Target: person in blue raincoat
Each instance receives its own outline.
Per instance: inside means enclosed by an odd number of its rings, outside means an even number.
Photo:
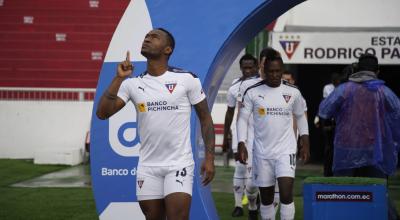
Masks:
[[[378,59],[373,54],[362,54],[359,59],[358,66],[358,71],[349,76],[348,81],[340,85],[325,99],[321,103],[319,107],[319,117],[326,119],[335,118],[336,124],[334,143],[334,149],[333,170],[334,176],[350,176],[367,177],[386,178],[395,173],[397,164],[400,140],[400,102],[398,97],[386,86],[383,81],[377,78],[379,71]]]

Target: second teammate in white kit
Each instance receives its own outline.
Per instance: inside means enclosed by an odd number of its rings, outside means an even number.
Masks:
[[[261,205],[260,210],[262,219],[274,219],[274,208],[273,204],[275,180],[278,179],[281,206],[280,213],[282,219],[294,219],[295,210],[293,200],[293,186],[295,173],[296,161],[297,144],[293,128],[293,116],[295,116],[303,146],[300,150],[300,159],[306,162],[309,158],[309,149],[308,126],[301,94],[298,89],[289,83],[284,84],[281,79],[283,71],[283,60],[279,57],[275,57],[267,62],[264,67],[265,78],[266,79],[248,88],[244,93],[242,106],[239,111],[239,115],[237,124],[239,145],[238,150],[241,163],[246,163],[247,159],[246,141],[247,131],[247,125],[250,115],[253,114],[254,126],[253,163],[253,179],[259,188],[261,197]]]

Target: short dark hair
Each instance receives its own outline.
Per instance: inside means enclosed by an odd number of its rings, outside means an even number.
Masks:
[[[364,54],[363,54],[359,57],[358,66],[358,71],[368,71],[377,72],[379,68],[378,61],[377,57],[375,55],[367,53]]]
[[[170,32],[163,28],[156,28],[156,30],[159,30],[165,33],[166,33],[167,37],[167,40],[169,45],[172,49],[173,51],[175,47],[175,40],[173,36]]]
[[[265,60],[264,69],[265,74],[267,71],[267,69],[270,63],[274,61],[278,61],[282,66],[282,68],[284,64],[282,59],[279,55],[279,57],[275,56],[276,57],[272,57],[269,59],[267,59]]]
[[[356,70],[357,64],[355,63],[351,63],[353,64],[350,64],[344,67],[344,69],[342,71],[342,81],[347,81],[348,77],[353,74],[353,73],[357,71]]]
[[[270,60],[275,58],[276,57],[281,57],[280,53],[271,47],[267,47],[265,48],[260,52],[259,57],[260,63],[263,57],[266,57],[266,60]]]
[[[242,56],[239,61],[240,66],[242,66],[242,62],[245,60],[252,60],[257,67],[258,63],[258,62],[256,58],[250,54],[246,54]]]
[[[295,75],[291,72],[287,71],[289,70],[284,70],[282,74],[285,75],[290,75],[293,79],[294,80],[296,81],[296,79]]]

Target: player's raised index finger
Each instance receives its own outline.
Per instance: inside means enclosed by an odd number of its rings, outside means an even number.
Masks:
[[[126,56],[126,61],[130,62],[130,52],[128,49]]]

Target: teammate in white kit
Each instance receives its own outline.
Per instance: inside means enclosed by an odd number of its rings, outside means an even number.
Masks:
[[[133,70],[128,51],[126,60],[119,64],[117,73],[110,85],[101,98],[97,110],[97,116],[101,119],[107,119],[124,107],[128,101],[132,101],[136,107],[139,132],[141,143],[139,162],[137,170],[137,181],[136,186],[137,198],[141,208],[147,220],[160,219],[189,219],[194,169],[194,163],[190,139],[190,121],[191,109],[193,105],[200,120],[202,134],[206,149],[205,158],[201,167],[201,173],[203,177],[203,184],[207,185],[214,178],[214,153],[215,137],[213,124],[205,95],[202,89],[200,80],[190,72],[168,67],[168,60],[173,51],[175,44],[173,36],[167,30],[159,28],[151,31],[146,35],[142,46],[141,53],[147,60],[147,70],[139,76],[132,78],[127,78],[132,74]]]
[[[239,145],[238,150],[241,163],[246,163],[247,159],[246,140],[246,129],[250,114],[253,114],[254,126],[253,163],[253,178],[260,191],[261,199],[260,213],[263,220],[274,218],[274,207],[273,203],[274,195],[274,187],[276,179],[278,180],[281,207],[280,211],[281,219],[294,219],[293,187],[296,162],[297,143],[293,129],[293,116],[295,116],[303,145],[300,151],[300,159],[307,163],[310,155],[309,149],[308,126],[301,94],[297,88],[290,84],[283,84],[281,79],[283,70],[283,62],[281,57],[276,57],[265,62],[265,80],[262,81],[248,88],[243,97],[243,101],[237,124]]]
[[[248,211],[249,209],[249,219],[257,219],[257,215],[258,215],[256,202],[258,193],[258,188],[251,182],[251,171],[252,167],[250,161],[247,166],[238,161],[237,146],[238,144],[237,139],[236,124],[234,119],[236,106],[237,106],[238,100],[241,101],[241,95],[245,89],[241,88],[243,84],[256,78],[259,78],[258,71],[258,63],[256,58],[249,54],[244,54],[239,61],[240,68],[242,72],[242,77],[234,80],[227,94],[227,104],[228,106],[225,117],[224,130],[224,136],[223,143],[224,149],[228,149],[228,136],[231,132],[232,142],[232,148],[236,162],[234,175],[233,178],[233,186],[235,202],[235,207],[232,213],[232,217],[236,217],[243,216],[242,198],[245,191],[249,201]],[[253,141],[254,134],[252,121],[250,119],[249,122],[248,133],[246,142],[249,149],[249,153],[251,156],[251,148]]]

